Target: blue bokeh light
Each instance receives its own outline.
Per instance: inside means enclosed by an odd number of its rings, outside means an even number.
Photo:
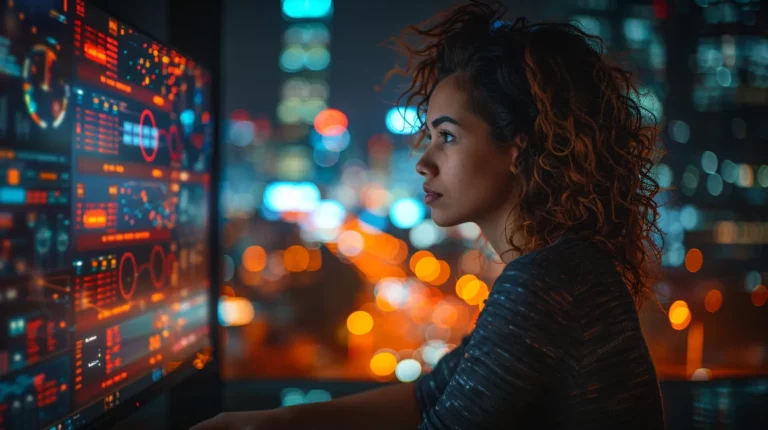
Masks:
[[[280,66],[283,71],[288,72],[295,72],[300,70],[304,66],[305,56],[304,50],[299,46],[291,46],[284,50],[280,57]]]
[[[425,208],[422,202],[410,197],[401,199],[395,202],[390,209],[390,218],[394,226],[403,229],[409,229],[420,223],[424,219],[425,213]]]
[[[348,129],[345,129],[342,133],[335,135],[323,136],[313,129],[310,133],[309,137],[310,143],[315,149],[336,152],[341,152],[348,148],[351,138]]]
[[[283,13],[286,17],[296,19],[319,18],[330,16],[333,10],[333,4],[332,0],[282,0],[282,9]]]
[[[330,63],[330,53],[326,48],[322,47],[316,47],[306,51],[304,59],[304,63],[307,68],[314,71],[324,70]]]
[[[268,209],[275,212],[286,212],[290,211],[305,212],[312,210],[317,207],[320,200],[320,191],[314,183],[308,182],[274,182],[266,187],[263,197],[264,206]]]
[[[312,214],[311,217],[313,224],[318,228],[327,229],[331,229],[339,227],[346,217],[346,210],[340,202],[333,200],[322,200]]]
[[[386,115],[386,125],[389,131],[395,134],[400,134],[404,135],[416,133],[419,129],[419,123],[417,110],[415,107],[399,108],[392,107]]]

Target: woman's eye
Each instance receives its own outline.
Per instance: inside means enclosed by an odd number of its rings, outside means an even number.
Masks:
[[[444,143],[448,143],[454,141],[455,139],[455,137],[451,134],[447,132],[441,132],[440,135]]]

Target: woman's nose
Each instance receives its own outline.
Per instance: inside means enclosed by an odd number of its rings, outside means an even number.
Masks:
[[[436,167],[432,161],[427,158],[427,154],[424,154],[419,160],[416,164],[415,168],[418,174],[426,178],[430,178],[435,176],[436,172]]]

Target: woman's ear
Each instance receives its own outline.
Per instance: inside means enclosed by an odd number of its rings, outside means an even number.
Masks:
[[[518,157],[519,155],[526,146],[528,142],[528,136],[524,133],[519,133],[513,140],[510,149],[510,164],[509,168],[512,173],[517,173]]]

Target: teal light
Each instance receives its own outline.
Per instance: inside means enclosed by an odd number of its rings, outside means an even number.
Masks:
[[[386,125],[390,132],[403,135],[414,134],[419,130],[420,124],[416,107],[398,108],[392,107],[388,112],[386,118]]]
[[[321,18],[331,16],[333,9],[333,4],[332,0],[282,0],[282,7],[283,13],[287,18],[300,19]]]
[[[325,47],[315,47],[306,51],[304,58],[304,63],[307,68],[314,71],[324,70],[330,63],[330,54]]]

